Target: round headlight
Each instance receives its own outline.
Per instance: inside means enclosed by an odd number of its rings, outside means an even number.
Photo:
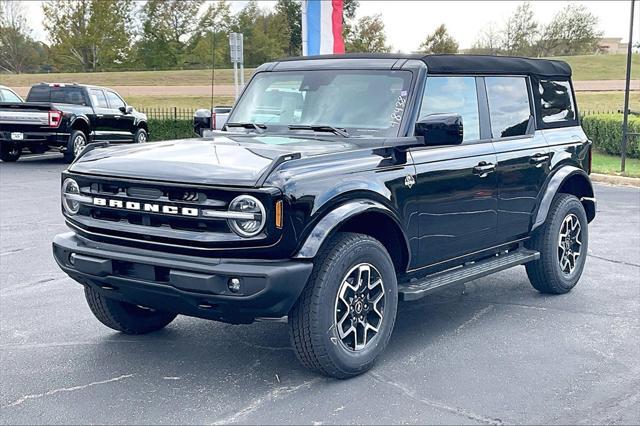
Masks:
[[[69,215],[73,215],[79,212],[80,204],[77,200],[73,200],[73,195],[80,196],[80,190],[79,186],[76,181],[68,177],[63,183],[62,188],[62,202],[64,209]]]
[[[232,200],[228,209],[230,213],[238,213],[238,217],[228,219],[228,223],[231,229],[237,234],[243,237],[251,237],[255,236],[261,232],[266,222],[266,215],[264,206],[257,198],[247,195],[241,195]]]

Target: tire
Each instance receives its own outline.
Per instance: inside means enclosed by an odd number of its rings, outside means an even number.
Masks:
[[[15,144],[9,143],[2,143],[0,147],[0,159],[5,162],[15,162],[20,158],[22,151],[21,147]]]
[[[350,233],[338,233],[323,245],[321,250],[314,260],[314,269],[305,288],[289,314],[289,332],[292,345],[298,358],[303,365],[322,374],[336,378],[343,379],[362,374],[372,367],[377,357],[386,347],[394,326],[398,300],[396,274],[391,258],[383,245],[375,239],[366,235]],[[363,279],[369,278],[368,296],[361,299],[348,283],[355,286],[357,274],[362,272]],[[371,336],[372,329],[365,335],[362,330],[367,330],[363,322],[357,322],[362,318],[378,331]],[[351,307],[339,297],[343,289],[342,297],[348,301],[357,296]],[[356,333],[350,332],[355,314]],[[380,276],[382,283],[372,287]],[[361,337],[353,339],[359,331]],[[361,341],[358,349],[356,339]],[[343,330],[342,339],[339,331]]]
[[[86,134],[80,130],[74,130],[71,134],[68,142],[66,151],[64,153],[64,158],[66,162],[70,163],[74,161],[87,144],[88,140]]]
[[[107,298],[103,296],[97,291],[86,285],[85,288],[85,297],[90,308],[95,317],[103,324],[113,329],[124,333],[133,335],[144,334],[159,330],[163,328],[173,321],[177,315],[173,313],[157,311],[139,307],[139,306]]]
[[[144,143],[148,142],[148,135],[147,131],[143,128],[138,128],[135,133],[134,136],[134,143]]]
[[[584,208],[580,201],[575,196],[568,194],[558,194],[553,201],[548,214],[546,222],[535,232],[529,245],[531,248],[540,252],[540,259],[526,264],[526,271],[532,286],[541,293],[554,294],[563,294],[568,292],[576,285],[582,274],[586,261],[588,250],[588,222]],[[568,234],[569,238],[562,236]]]

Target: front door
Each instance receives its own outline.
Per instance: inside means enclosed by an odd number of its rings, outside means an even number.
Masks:
[[[513,241],[528,234],[540,191],[549,173],[549,162],[550,154],[546,140],[540,131],[535,131],[535,124],[531,101],[528,77],[500,77],[485,77],[492,137],[497,156],[497,175],[499,188],[498,207],[498,237],[501,242]]]
[[[448,260],[490,247],[494,244],[497,227],[497,180],[495,169],[497,161],[493,146],[480,122],[486,122],[486,108],[480,108],[478,99],[485,101],[481,78],[462,76],[428,76],[426,84],[419,119],[433,113],[456,113],[462,116],[464,129],[463,144],[453,146],[425,146],[412,149],[411,154],[415,164],[417,176],[415,188],[419,209],[419,264],[424,267]]]
[[[110,110],[110,114],[111,140],[115,141],[126,142],[132,141],[134,136],[133,131],[135,117],[134,116],[123,111],[126,107],[126,104],[119,95],[114,92],[108,90],[104,90],[106,95]]]

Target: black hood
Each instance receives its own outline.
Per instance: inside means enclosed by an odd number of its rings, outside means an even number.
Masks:
[[[355,145],[343,140],[322,140],[283,136],[245,135],[218,135],[211,138],[190,139],[97,148],[86,153],[69,167],[69,172],[115,177],[211,185],[246,186],[255,186],[261,177],[270,171],[274,162],[283,155],[292,154],[299,154],[303,157],[356,149]]]

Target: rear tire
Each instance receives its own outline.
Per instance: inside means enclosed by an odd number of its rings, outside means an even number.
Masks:
[[[65,161],[69,163],[73,162],[84,149],[87,145],[88,141],[86,134],[80,130],[74,130],[71,134],[68,142],[66,151],[64,153],[64,157]]]
[[[397,309],[398,294],[395,270],[391,258],[383,245],[375,239],[366,235],[351,233],[339,233],[326,242],[314,261],[314,270],[304,290],[289,314],[289,328],[292,345],[300,362],[307,367],[328,376],[343,379],[362,374],[371,368],[377,357],[386,347],[394,326]]]
[[[162,329],[175,319],[177,314],[144,308],[131,304],[104,297],[97,291],[87,285],[85,287],[85,297],[90,308],[95,317],[106,326],[118,331],[128,334],[135,335],[148,333]]]
[[[21,147],[13,143],[2,143],[0,147],[0,159],[5,162],[15,162],[20,158],[22,151]]]
[[[529,247],[540,252],[540,259],[526,264],[526,271],[532,286],[542,293],[553,294],[563,294],[569,292],[577,283],[580,278],[584,268],[588,251],[588,222],[583,205],[575,196],[568,194],[557,194],[551,206],[546,221],[540,228],[535,231]]]

